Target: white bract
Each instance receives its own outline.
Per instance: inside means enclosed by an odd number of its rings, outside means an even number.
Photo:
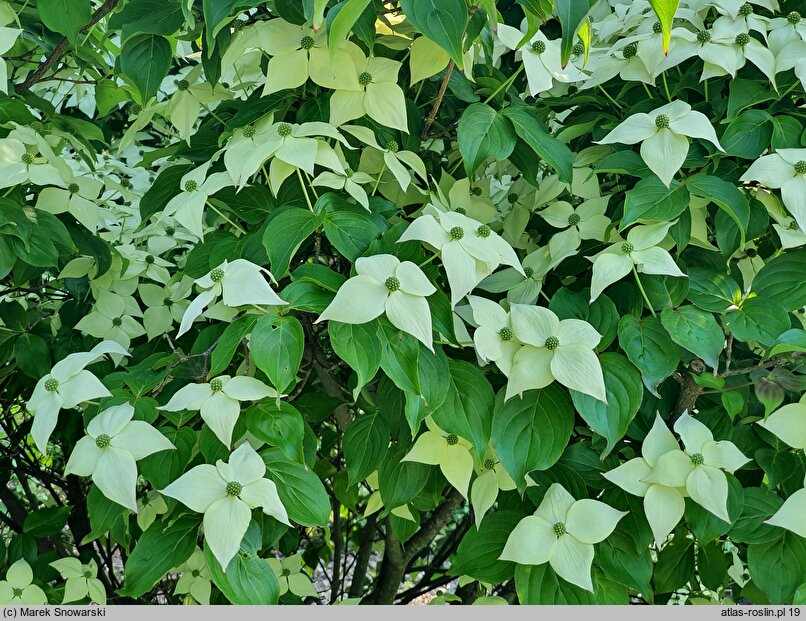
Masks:
[[[594,556],[594,544],[601,542],[609,536],[626,512],[619,511],[602,502],[590,499],[575,500],[561,484],[555,483],[548,488],[542,501],[533,515],[522,519],[510,533],[500,558],[524,565],[539,565],[548,563],[561,578],[592,592],[591,567]]]
[[[231,377],[223,375],[212,379],[207,383],[189,384],[178,390],[171,398],[167,404],[157,409],[169,411],[180,411],[185,410],[200,411],[201,417],[220,441],[229,448],[232,442],[232,434],[240,413],[240,401],[258,401],[265,398],[278,396],[276,391],[255,378],[244,376]]]
[[[264,477],[266,470],[263,460],[248,443],[244,443],[231,453],[229,461],[217,460],[216,465],[204,464],[195,466],[160,492],[178,500],[192,510],[204,514],[203,522],[205,541],[224,571],[238,551],[251,519],[251,510],[260,506],[265,514],[273,517],[282,523],[290,525],[286,511],[278,495],[274,482]]]
[[[87,435],[78,441],[65,467],[65,473],[86,477],[90,476],[101,492],[109,499],[135,512],[137,508],[136,498],[137,468],[136,462],[154,453],[175,448],[173,444],[155,428],[144,421],[132,419],[136,409],[131,405],[127,403],[108,408],[91,420],[87,426]]]
[[[711,124],[705,115],[692,109],[690,105],[682,101],[676,100],[649,113],[638,113],[630,116],[603,138],[597,144],[610,144],[614,143],[631,144],[641,143],[640,153],[642,158],[647,165],[663,182],[668,187],[685,160],[689,149],[688,137],[705,139],[724,152]]]
[[[587,200],[575,208],[569,203],[565,201],[557,201],[538,213],[551,226],[564,230],[553,235],[549,243],[550,252],[552,256],[564,256],[578,249],[582,240],[590,239],[604,241],[605,231],[612,221],[604,215],[610,196],[604,196]]]
[[[404,457],[401,461],[411,461],[431,465],[438,465],[448,482],[453,486],[467,499],[470,480],[474,469],[474,460],[470,452],[472,447],[468,441],[453,433],[446,433],[428,416],[425,420],[428,429],[418,437],[410,451]]]
[[[31,397],[27,403],[27,408],[34,416],[31,433],[38,449],[43,454],[47,453],[47,443],[56,425],[59,411],[63,408],[72,409],[82,402],[112,395],[91,371],[85,371],[85,367],[109,354],[128,356],[128,352],[117,343],[112,341],[103,341],[88,352],[70,354],[55,365],[50,372],[38,381]]]
[[[280,597],[289,591],[300,598],[309,597],[318,597],[318,594],[314,588],[310,578],[302,572],[303,559],[301,554],[297,554],[282,559],[274,558],[265,559],[266,561],[276,575],[280,589]]]
[[[686,277],[674,261],[669,252],[660,246],[666,237],[669,230],[674,223],[659,223],[648,225],[638,225],[631,228],[627,235],[626,241],[616,242],[594,257],[588,257],[593,263],[590,301],[593,302],[607,287],[621,279],[635,269],[642,273],[668,275],[678,277]]]
[[[203,221],[204,209],[210,195],[214,194],[225,187],[233,185],[232,177],[226,172],[220,172],[206,175],[211,163],[209,161],[188,172],[181,178],[179,186],[181,191],[172,198],[165,207],[164,212],[165,216],[172,216],[183,226],[201,240],[204,236],[204,226]]]
[[[514,355],[509,373],[505,399],[521,394],[526,390],[543,388],[556,381],[571,389],[590,395],[603,402],[607,402],[602,368],[594,351],[602,336],[587,322],[576,319],[561,320],[550,310],[543,307],[513,304],[511,308],[512,336],[524,344]]]
[[[174,589],[174,594],[187,596],[185,603],[190,599],[194,602],[203,605],[209,605],[211,592],[211,575],[206,563],[204,553],[197,547],[185,563],[178,567],[176,571],[181,574]]]
[[[330,320],[351,324],[367,323],[385,313],[390,322],[399,329],[412,335],[433,351],[433,341],[431,312],[426,297],[435,293],[436,289],[417,265],[408,261],[401,261],[392,255],[383,254],[358,258],[354,264],[357,275],[347,280],[339,289],[334,299],[314,323]]]
[[[37,585],[33,584],[33,573],[29,564],[23,559],[19,559],[10,566],[6,574],[6,579],[0,582],[0,605],[37,605],[44,605],[48,604],[47,598],[43,590]]]
[[[795,219],[801,230],[806,230],[806,149],[779,149],[775,153],[761,157],[752,164],[742,177],[742,181],[757,181],[772,189],[780,189],[783,203]]]
[[[505,375],[509,374],[514,356],[522,345],[514,336],[510,313],[494,302],[485,298],[471,295],[468,299],[477,328],[472,336],[477,355],[484,362],[495,362],[498,367]]]
[[[83,564],[78,558],[66,557],[50,563],[53,568],[57,570],[65,581],[63,603],[77,602],[88,597],[91,601],[101,605],[106,605],[106,592],[102,582],[97,577],[98,568],[94,560],[90,560],[88,564]]]
[[[248,305],[268,305],[275,306],[288,304],[274,292],[264,277],[264,274],[274,281],[272,274],[266,269],[245,259],[237,259],[233,261],[225,261],[200,279],[196,280],[196,284],[203,290],[190,304],[182,318],[178,335],[182,335],[189,330],[196,318],[200,316],[205,308],[222,295],[224,305],[231,308]]]
[[[470,493],[476,527],[479,528],[487,511],[494,505],[500,491],[510,491],[516,489],[516,485],[490,447],[484,457],[481,469],[472,484]]]

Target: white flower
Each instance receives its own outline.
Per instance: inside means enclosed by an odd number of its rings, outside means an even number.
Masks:
[[[127,300],[123,297],[108,291],[101,291],[91,312],[83,317],[75,326],[76,329],[95,337],[112,341],[119,343],[124,348],[129,348],[132,339],[144,335],[146,331],[142,326],[131,314],[136,311],[139,316],[140,312],[135,301],[129,297],[131,304],[127,305]]]
[[[271,567],[277,578],[280,589],[280,596],[289,591],[300,598],[309,597],[318,597],[318,594],[314,588],[309,577],[302,572],[303,559],[301,554],[297,554],[282,559],[272,558],[266,559],[267,564]]]
[[[565,201],[557,201],[538,213],[549,224],[564,231],[554,234],[549,243],[550,252],[552,256],[565,256],[579,248],[581,240],[589,239],[604,241],[605,231],[612,221],[604,215],[610,196],[604,196],[587,200],[575,208],[569,203]]]
[[[417,265],[408,261],[402,262],[392,255],[382,254],[356,259],[355,266],[357,275],[347,280],[339,289],[334,299],[314,323],[330,320],[351,324],[361,324],[371,321],[384,313],[394,326],[412,335],[433,351],[433,342],[431,312],[426,297],[435,293],[436,289]]]
[[[32,584],[33,578],[33,572],[27,562],[21,558],[9,567],[5,580],[0,581],[0,605],[44,605],[48,604],[47,598],[44,592],[39,586]]]
[[[25,144],[19,140],[10,137],[0,141],[0,189],[18,185],[29,181],[37,185],[59,185],[63,183],[59,170],[54,166],[41,158],[36,158],[33,153],[28,151]]]
[[[485,454],[481,469],[471,487],[471,501],[477,530],[480,526],[486,513],[494,504],[498,496],[499,491],[510,491],[516,489],[516,484],[498,460],[491,446]]]
[[[724,151],[720,145],[711,123],[704,114],[692,110],[689,104],[678,100],[665,105],[649,113],[639,113],[629,116],[597,144],[610,144],[614,143],[633,144],[641,142],[640,153],[645,163],[662,181],[668,187],[676,173],[681,167],[688,153],[689,145],[688,137],[705,139],[714,144],[720,151]]]
[[[469,483],[474,469],[474,460],[471,454],[472,445],[468,441],[453,433],[446,433],[428,416],[425,420],[428,429],[418,437],[410,451],[405,455],[402,461],[409,461],[438,466],[449,483],[459,491],[467,499]]]
[[[278,495],[274,482],[264,477],[266,468],[262,459],[248,443],[244,443],[231,453],[229,461],[218,460],[216,465],[203,464],[194,467],[160,492],[181,502],[194,511],[204,513],[203,524],[206,543],[224,570],[240,548],[240,544],[251,520],[251,510],[261,506],[264,513],[273,517],[282,523],[290,525],[286,511]]]
[[[211,575],[206,563],[204,554],[198,547],[183,565],[176,569],[181,575],[175,586],[174,593],[178,595],[188,594],[192,600],[201,605],[209,605],[211,590]]]
[[[568,581],[592,592],[591,567],[594,556],[594,544],[601,542],[611,534],[619,521],[626,513],[617,510],[602,502],[590,499],[575,500],[561,484],[555,482],[549,488],[534,514],[521,520],[510,534],[500,558],[526,565],[540,565],[548,562],[558,575]]]
[[[650,274],[662,274],[680,277],[686,276],[678,267],[669,253],[659,246],[666,236],[669,229],[674,223],[656,223],[658,224],[634,226],[628,233],[626,241],[614,243],[594,257],[588,257],[593,263],[590,301],[593,302],[605,288],[627,275],[635,266],[639,272]]]
[[[8,52],[13,46],[19,36],[23,31],[17,28],[0,27],[0,55]],[[5,61],[0,57],[0,92],[7,94],[8,75]]]
[[[742,181],[757,181],[772,189],[780,189],[783,203],[795,219],[800,229],[806,230],[806,149],[779,149],[775,153],[761,157],[752,164],[742,177]]]
[[[40,453],[46,454],[48,440],[56,424],[59,412],[62,408],[73,409],[81,402],[112,395],[94,374],[85,370],[86,366],[108,354],[129,355],[118,343],[111,341],[103,341],[88,352],[70,354],[62,360],[55,364],[50,373],[41,378],[37,383],[32,395],[27,404],[27,409],[35,416],[30,432]]]
[[[211,163],[209,161],[185,174],[180,181],[180,193],[175,196],[168,202],[163,211],[164,215],[173,216],[183,226],[200,239],[204,237],[203,222],[204,209],[210,195],[214,194],[223,188],[233,185],[233,181],[228,172],[220,172],[206,175]]]
[[[96,231],[98,216],[98,207],[96,203],[103,187],[103,182],[87,177],[71,177],[68,182],[57,184],[61,187],[47,187],[41,190],[37,198],[36,207],[53,214],[68,212],[72,215],[83,225],[92,232]]]
[[[514,337],[510,314],[498,304],[488,299],[471,295],[468,299],[477,328],[473,335],[473,339],[476,352],[480,359],[485,362],[495,362],[498,367],[505,375],[509,374],[514,356],[523,344]]]
[[[440,212],[432,207],[429,211],[412,222],[400,238],[399,242],[414,240],[423,241],[439,250],[441,259],[446,271],[451,290],[451,302],[453,306],[468,294],[487,276],[502,264],[511,266],[523,274],[523,269],[517,256],[511,246],[488,226],[456,212]]]
[[[143,314],[143,323],[149,340],[169,332],[173,324],[180,322],[189,305],[189,301],[186,299],[191,292],[193,281],[184,276],[180,281],[167,286],[145,283],[139,285],[138,290],[140,298],[147,308]]]
[[[62,603],[76,602],[88,597],[91,601],[101,605],[106,605],[106,592],[102,583],[97,577],[97,566],[94,560],[84,565],[79,559],[72,557],[66,557],[50,563],[53,568],[57,570],[65,581],[64,595]]]
[[[186,385],[174,394],[166,405],[159,407],[160,410],[172,411],[191,410],[200,412],[202,418],[219,440],[229,448],[232,440],[232,433],[240,413],[240,401],[256,401],[269,397],[277,397],[276,391],[255,378],[244,376],[231,377],[224,375],[213,379],[208,383]]]
[[[284,305],[289,304],[277,296],[263,276],[265,274],[273,281],[273,276],[268,270],[245,259],[237,259],[233,261],[226,261],[195,282],[203,290],[189,305],[182,319],[178,335],[182,335],[189,330],[194,320],[202,313],[204,309],[221,295],[225,306],[232,308],[247,305]]]
[[[202,65],[200,64],[192,68],[183,75],[181,71],[177,76],[169,76],[171,80],[180,78],[176,84],[176,89],[169,101],[166,115],[173,126],[178,130],[179,136],[190,144],[190,138],[194,124],[198,120],[202,105],[208,110],[213,106],[209,105],[230,98],[228,91],[219,84],[212,85],[202,78]]]
[[[135,412],[133,405],[127,403],[107,408],[87,424],[87,435],[78,441],[65,467],[65,474],[74,474],[85,477],[89,476],[107,498],[133,511],[137,512],[136,495],[137,469],[136,462],[154,453],[175,448],[173,444],[155,428],[144,421],[132,420]]]
[[[510,370],[505,399],[522,394],[524,390],[543,388],[556,380],[568,388],[587,394],[606,403],[606,392],[600,363],[593,349],[600,343],[601,335],[587,322],[576,319],[561,320],[548,308],[517,304],[511,304],[512,334],[524,345],[515,353]]]

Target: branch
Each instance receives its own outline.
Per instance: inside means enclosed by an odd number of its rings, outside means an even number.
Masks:
[[[68,46],[68,40],[65,36],[38,67],[20,86],[16,88],[17,92],[21,93],[28,90],[35,84],[41,81],[47,72],[61,57],[65,52]],[[115,8],[119,0],[106,0],[92,15],[90,21],[79,29],[79,33],[85,32],[91,28]]]
[[[435,120],[446,90],[455,64],[453,60],[451,60],[448,65],[439,90],[431,110],[424,124],[422,132],[422,138],[425,139],[431,126]]]

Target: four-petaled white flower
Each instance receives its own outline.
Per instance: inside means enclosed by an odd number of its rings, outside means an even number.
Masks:
[[[300,598],[309,597],[318,597],[318,594],[314,588],[309,577],[302,572],[303,559],[301,554],[297,554],[282,559],[274,558],[265,559],[267,563],[275,574],[277,578],[280,589],[280,597],[289,591]]]
[[[33,584],[33,573],[29,564],[21,558],[9,567],[5,580],[0,581],[0,605],[48,605],[47,597],[43,590],[37,585]]]
[[[173,444],[155,428],[144,421],[132,420],[136,409],[128,403],[106,408],[87,424],[87,435],[78,441],[65,467],[65,474],[74,474],[85,477],[90,476],[101,492],[109,499],[137,513],[136,486],[138,473],[136,462],[154,453],[175,448]]]
[[[514,336],[510,314],[498,304],[485,298],[471,295],[468,299],[472,311],[473,319],[477,326],[473,336],[476,353],[483,362],[495,362],[498,367],[505,375],[509,375],[513,359],[515,355],[522,345]]]
[[[470,492],[476,527],[479,528],[487,511],[493,506],[498,496],[499,491],[513,491],[517,486],[498,459],[491,447],[485,453],[478,476],[474,479]]]
[[[801,230],[806,230],[806,149],[779,149],[775,153],[761,157],[752,164],[742,177],[742,181],[757,181],[772,189],[780,189],[783,203],[795,219]]]
[[[454,487],[467,499],[470,480],[474,469],[474,460],[470,452],[472,447],[468,441],[454,433],[448,433],[439,428],[429,415],[425,420],[428,429],[418,437],[410,451],[405,455],[402,461],[409,461],[438,466],[449,483]]]
[[[174,594],[179,595],[187,595],[195,602],[202,605],[209,605],[211,593],[211,574],[206,562],[204,554],[198,547],[191,555],[185,563],[178,567],[176,571],[181,573],[174,590]],[[185,603],[189,603],[186,598]]]
[[[203,523],[205,540],[214,556],[225,570],[237,552],[251,520],[251,509],[262,507],[263,512],[285,524],[290,525],[287,514],[273,481],[264,478],[266,468],[262,459],[248,443],[244,443],[231,453],[229,461],[218,460],[216,465],[202,464],[194,467],[164,489],[160,493],[178,500],[194,511],[204,514]]]
[[[566,256],[578,249],[582,240],[591,239],[605,242],[604,236],[607,228],[612,221],[604,215],[610,196],[604,196],[587,200],[575,208],[569,203],[565,201],[557,201],[538,213],[551,226],[564,230],[553,235],[549,242],[550,254],[555,257]]]
[[[232,377],[224,375],[211,379],[209,383],[189,384],[178,390],[164,406],[158,407],[159,410],[174,411],[188,410],[200,411],[201,417],[220,441],[229,448],[232,441],[232,433],[240,413],[240,401],[258,401],[265,398],[278,396],[276,391],[255,378],[244,376]]]
[[[90,560],[88,564],[83,564],[78,558],[66,557],[50,563],[50,566],[57,570],[65,581],[64,595],[62,603],[76,602],[88,597],[91,601],[101,605],[106,605],[106,592],[102,583],[97,577],[97,566],[94,560]]]
[[[668,188],[677,171],[682,167],[689,150],[689,137],[707,140],[723,152],[711,123],[705,115],[692,109],[690,105],[682,101],[676,100],[649,113],[638,113],[630,116],[597,143],[608,144],[616,143],[629,144],[642,143],[640,149],[641,157],[647,165]]]
[[[225,187],[233,186],[233,181],[228,172],[214,173],[208,176],[207,172],[212,162],[207,162],[187,173],[179,180],[180,192],[167,203],[163,212],[165,216],[173,216],[183,226],[201,240],[204,236],[204,230],[203,223],[204,209],[210,195],[214,194]]]
[[[594,350],[601,340],[601,335],[587,322],[577,319],[560,320],[549,308],[518,304],[511,304],[512,335],[524,345],[513,356],[505,398],[520,395],[526,390],[543,388],[555,380],[569,388],[592,396],[600,401],[607,402],[602,369]]]
[[[47,443],[56,425],[59,411],[63,408],[68,409],[75,408],[81,402],[112,395],[91,371],[85,371],[85,367],[101,358],[106,354],[129,355],[118,343],[111,341],[103,341],[89,351],[71,354],[55,364],[50,373],[39,380],[26,407],[34,416],[31,433],[38,449],[43,454],[47,453]]]
[[[554,571],[562,578],[592,592],[591,567],[594,556],[594,544],[601,542],[609,536],[626,512],[619,511],[602,502],[590,499],[575,500],[561,484],[555,482],[548,489],[541,503],[533,515],[522,519],[510,534],[500,558],[525,565],[540,565],[548,562]]]
[[[636,225],[628,232],[626,241],[617,242],[593,257],[588,257],[593,263],[590,303],[596,300],[603,290],[628,274],[635,268],[641,273],[668,275],[678,277],[686,277],[666,250],[660,247],[673,223],[659,223],[650,225]]]
[[[351,324],[367,323],[385,313],[390,322],[399,329],[412,335],[433,351],[433,341],[431,313],[426,297],[435,293],[436,289],[417,265],[408,261],[402,262],[393,255],[383,254],[356,259],[355,266],[357,275],[347,280],[339,289],[334,299],[314,323],[330,320]]]

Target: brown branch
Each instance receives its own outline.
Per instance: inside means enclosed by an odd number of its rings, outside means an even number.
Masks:
[[[21,93],[28,90],[35,84],[43,80],[44,76],[48,71],[61,57],[65,52],[68,46],[68,40],[65,36],[56,46],[47,57],[37,68],[20,86],[16,88],[17,92]],[[117,6],[119,0],[106,0],[92,15],[90,21],[79,29],[79,33],[83,33],[90,29]]]
[[[421,134],[423,139],[427,137],[429,129],[435,120],[443,99],[445,93],[455,64],[453,60],[451,60],[448,65],[439,90],[431,110],[426,120]]]

